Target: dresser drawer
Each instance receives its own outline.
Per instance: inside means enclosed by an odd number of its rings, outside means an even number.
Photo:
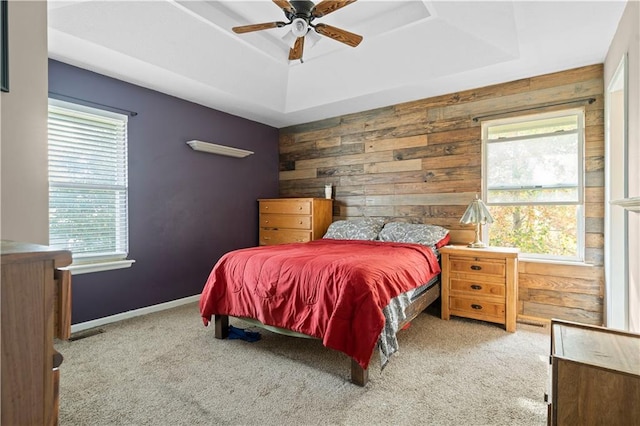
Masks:
[[[306,216],[302,215],[298,216],[292,215],[264,214],[260,214],[260,227],[267,228],[277,228],[300,229],[311,230],[311,216]]]
[[[312,238],[311,231],[295,230],[277,230],[261,229],[259,237],[259,245],[268,245],[288,243],[305,242],[311,241]]]
[[[451,314],[477,319],[503,323],[505,322],[505,304],[501,303],[491,302],[479,299],[469,299],[458,297],[450,297],[449,303]]]
[[[506,287],[505,287],[504,283],[498,283],[486,282],[482,280],[477,280],[455,279],[453,277],[450,281],[450,288],[451,294],[464,297],[465,295],[468,297],[474,298],[479,295],[482,296],[493,296],[498,297],[504,300]]]
[[[470,257],[460,257],[450,256],[450,272],[453,274],[457,273],[472,274],[481,274],[485,276],[489,276],[506,277],[506,266],[504,260],[481,259]]]
[[[259,213],[292,214],[311,214],[311,201],[307,200],[290,200],[278,201],[275,200],[271,201],[261,201],[259,205]]]

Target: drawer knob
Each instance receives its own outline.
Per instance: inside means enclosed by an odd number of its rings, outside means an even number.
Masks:
[[[265,220],[265,223],[268,224],[269,222],[269,220]]]
[[[476,310],[481,310],[482,308],[482,306],[477,304],[472,304],[471,307]]]
[[[301,206],[299,206],[299,210],[302,210],[304,208]]]
[[[265,237],[267,236],[263,237],[264,240],[270,240],[270,237]]]
[[[473,284],[469,287],[471,287],[471,289],[476,290],[481,290],[482,288],[482,286],[477,284]]]
[[[481,270],[483,268],[480,266],[476,265],[472,265],[470,268],[475,271]]]
[[[303,224],[303,220],[302,222],[300,219],[299,224]]]

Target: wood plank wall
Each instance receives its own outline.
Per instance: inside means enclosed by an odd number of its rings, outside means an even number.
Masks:
[[[498,113],[500,118],[583,106],[586,114],[585,148],[586,252],[585,264],[573,265],[520,261],[518,310],[520,321],[558,318],[593,324],[603,324],[604,273],[603,268],[604,226],[604,134],[603,65],[596,65],[400,104],[280,129],[280,197],[323,197],[325,183],[334,185],[334,220],[367,216],[418,223],[432,223],[450,228],[453,241],[473,241],[473,229],[458,223],[467,205],[481,190],[481,120],[473,121],[474,117]],[[557,106],[548,106],[552,103],[581,100],[593,96],[597,102]],[[535,110],[515,112],[531,108]]]

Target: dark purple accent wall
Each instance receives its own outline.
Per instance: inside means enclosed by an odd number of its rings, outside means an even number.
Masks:
[[[69,101],[71,97],[137,112],[136,116],[129,118],[128,150],[129,162],[129,258],[136,260],[131,268],[72,276],[72,320],[74,324],[199,294],[215,262],[225,253],[234,249],[257,245],[257,198],[278,197],[278,129],[59,62],[49,60],[49,89],[51,97]],[[197,139],[254,151],[253,155],[240,159],[192,151],[185,141]]]

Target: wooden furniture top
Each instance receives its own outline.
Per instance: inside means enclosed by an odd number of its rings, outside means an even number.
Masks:
[[[295,197],[291,198],[261,198],[256,201],[261,202],[307,202],[312,201],[333,202],[333,199],[322,198],[306,197]]]
[[[439,250],[441,253],[458,254],[468,256],[473,256],[478,255],[484,257],[491,257],[493,256],[501,258],[514,258],[518,256],[519,250],[518,248],[502,247],[494,247],[490,246],[481,248],[473,248],[462,245],[448,245],[440,248]]]
[[[2,260],[2,264],[17,263],[31,262],[35,260],[54,260],[54,268],[66,266],[72,263],[72,256],[70,251],[52,248],[47,246],[29,243],[18,242],[7,240],[1,240],[0,252]]]
[[[592,365],[594,366],[640,376],[640,334],[631,333],[602,327],[581,324],[565,321],[553,320],[552,324],[553,342],[555,351],[554,356],[568,360]]]

